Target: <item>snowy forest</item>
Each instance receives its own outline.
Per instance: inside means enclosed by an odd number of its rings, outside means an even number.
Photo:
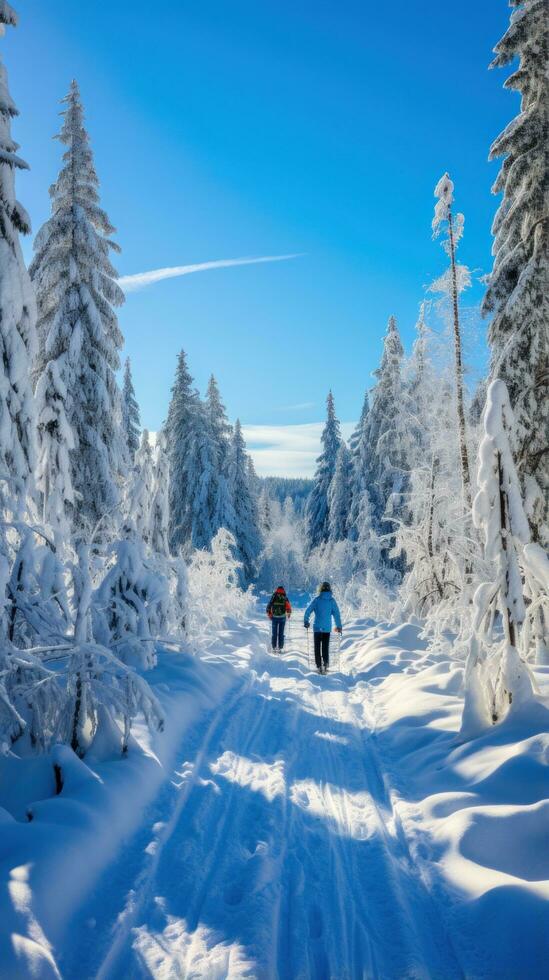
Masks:
[[[238,419],[231,423],[214,373],[205,392],[197,391],[185,351],[178,353],[166,422],[155,434],[141,427],[140,406],[116,313],[125,297],[118,283],[116,231],[102,205],[80,88],[74,80],[62,102],[58,173],[50,187],[51,217],[34,233],[32,262],[25,266],[19,237],[31,234],[31,219],[16,198],[17,171],[28,167],[10,133],[17,112],[2,65],[0,84],[0,334],[2,349],[0,400],[0,486],[2,518],[0,537],[0,752],[11,760],[54,754],[58,793],[75,765],[98,754],[131,757],[135,731],[163,732],[167,713],[153,681],[161,649],[200,656],[215,631],[251,614],[258,597],[284,582],[289,594],[311,593],[326,578],[337,594],[344,620],[416,626],[424,650],[441,652],[462,669],[460,738],[473,739],[503,723],[511,712],[540,702],[535,668],[549,666],[549,246],[547,132],[547,8],[543,0],[513,0],[509,29],[495,47],[494,68],[515,65],[504,86],[521,94],[521,109],[488,150],[500,162],[493,227],[493,267],[486,279],[482,311],[488,328],[489,364],[486,376],[471,391],[465,355],[467,324],[462,305],[473,274],[467,265],[466,224],[448,168],[434,188],[433,213],[424,216],[440,266],[439,278],[419,293],[415,343],[406,353],[390,306],[377,371],[365,381],[359,420],[348,443],[343,439],[334,394],[328,391],[321,450],[313,482],[258,478]],[[0,23],[9,30],[17,28],[17,14],[6,0],[0,0]]]

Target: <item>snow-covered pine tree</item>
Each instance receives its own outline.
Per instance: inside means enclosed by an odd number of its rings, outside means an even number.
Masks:
[[[170,474],[169,499],[170,517],[170,548],[173,554],[179,554],[187,542],[187,520],[189,495],[194,492],[194,487],[189,487],[187,481],[187,468],[193,424],[193,418],[198,408],[198,395],[193,386],[193,379],[188,370],[185,351],[179,353],[175,380],[165,428]]]
[[[425,454],[429,447],[429,435],[434,413],[433,397],[435,392],[434,373],[428,347],[428,330],[425,318],[425,303],[421,302],[416,329],[417,335],[413,346],[412,353],[406,364],[406,375],[407,397],[405,408],[410,437],[408,460],[410,467],[416,464],[425,462]]]
[[[353,432],[349,443],[352,463],[351,497],[350,510],[348,522],[348,533],[350,540],[357,542],[359,534],[359,517],[362,507],[363,496],[368,493],[368,480],[371,450],[368,440],[369,436],[368,417],[370,407],[368,390],[366,391],[359,421]]]
[[[234,513],[234,527],[227,529],[232,532],[236,542],[236,557],[242,564],[242,579],[247,585],[254,577],[257,570],[257,561],[261,548],[261,542],[255,488],[250,487],[250,469],[240,422],[237,418],[234,429],[228,462],[229,489],[233,503]]]
[[[217,448],[213,440],[206,408],[198,397],[189,420],[188,439],[188,452],[184,466],[185,484],[188,488],[186,519],[184,525],[184,539],[191,548],[196,549],[208,548],[218,528],[217,521],[219,502],[218,490],[219,478]]]
[[[76,524],[90,528],[115,509],[119,499],[117,482],[126,458],[121,422],[121,402],[115,372],[118,368],[122,337],[113,307],[122,304],[124,296],[116,281],[117,274],[110,261],[109,252],[119,248],[109,238],[114,230],[106,214],[99,206],[98,183],[77,84],[74,80],[64,101],[63,124],[58,137],[65,147],[63,165],[57,180],[50,189],[52,215],[39,231],[34,242],[35,254],[30,270],[35,285],[38,305],[38,353],[34,368],[35,378],[40,379],[51,360],[57,363],[59,377],[67,392],[65,411],[68,425],[74,433],[75,448],[70,450],[72,486],[79,499],[73,517]]]
[[[232,430],[227,418],[225,407],[222,401],[216,379],[212,374],[209,381],[206,397],[206,413],[210,428],[216,456],[216,464],[212,474],[213,484],[212,492],[213,508],[212,528],[215,532],[221,527],[229,528],[234,526],[234,511],[228,485],[228,460]]]
[[[350,510],[352,477],[352,464],[350,452],[343,440],[337,453],[334,475],[328,492],[329,512],[329,526],[330,542],[344,541],[347,537]]]
[[[454,184],[446,172],[435,186],[434,196],[437,200],[432,223],[433,237],[437,237],[442,233],[447,232],[447,236],[443,241],[442,245],[450,260],[450,268],[430,287],[432,292],[440,292],[448,296],[451,304],[451,316],[453,333],[457,423],[457,428],[464,508],[469,513],[472,503],[471,474],[469,459],[466,422],[461,328],[459,310],[459,295],[470,283],[470,274],[468,268],[456,262],[456,250],[463,234],[464,218],[462,213],[453,214],[454,192]]]
[[[321,454],[318,458],[313,488],[307,501],[306,512],[306,519],[308,530],[308,538],[307,547],[309,551],[328,541],[330,535],[329,520],[329,507],[328,494],[335,470],[337,454],[341,443],[340,424],[336,416],[333,396],[330,390],[327,399],[327,419],[322,433],[321,440],[323,448]]]
[[[0,504],[12,512],[23,510],[30,476],[35,466],[35,423],[32,387],[30,378],[32,361],[36,346],[36,311],[34,294],[23,259],[18,233],[29,234],[30,222],[24,209],[15,198],[15,173],[17,169],[26,169],[27,165],[17,154],[18,147],[11,135],[11,121],[18,111],[10,95],[5,66],[0,62],[0,343],[1,347],[0,394]],[[0,27],[3,34],[6,26],[17,26],[17,16],[10,4],[4,0],[0,5]]]
[[[49,360],[38,378],[35,392],[38,442],[38,460],[35,481],[39,496],[42,521],[47,529],[51,528],[56,548],[60,551],[68,542],[75,500],[72,482],[70,454],[75,448],[74,433],[68,421],[66,409],[68,394],[66,384],[65,354]]]
[[[144,429],[141,436],[139,447],[135,455],[134,464],[131,476],[127,504],[127,512],[133,523],[138,534],[147,544],[150,526],[150,515],[155,477],[154,472],[153,450],[150,444],[148,429]]]
[[[127,356],[124,367],[124,377],[122,391],[122,425],[128,449],[129,463],[133,462],[134,456],[139,448],[141,425],[139,407],[135,395],[135,391],[132,378],[130,358]]]
[[[525,661],[526,650],[520,657],[520,630],[526,616],[526,611],[519,557],[530,541],[529,525],[524,512],[520,487],[511,449],[511,437],[515,425],[507,391],[504,381],[497,379],[491,383],[488,390],[484,418],[484,436],[479,449],[478,492],[474,501],[473,516],[475,526],[483,532],[485,555],[495,571],[477,588],[474,599],[474,621],[466,672],[466,691],[462,729],[464,733],[471,734],[504,717],[511,707],[531,699],[533,695],[532,677]],[[500,614],[504,634],[501,638],[496,616]]]
[[[405,401],[406,393],[401,371],[403,355],[403,349],[395,318],[390,316],[388,325],[380,368],[376,372],[377,382],[366,426],[365,440],[370,449],[368,484],[374,527],[382,542],[382,560],[390,579],[398,578],[403,570],[402,558],[391,554],[395,542],[396,522],[402,519],[405,513],[409,466],[408,459],[410,441],[406,423]]]
[[[491,377],[503,379],[507,386],[515,420],[511,436],[533,540],[549,547],[549,211],[547,207],[547,190],[549,183],[548,125],[549,81],[547,67],[549,44],[549,19],[546,0],[509,0],[513,9],[509,28],[496,47],[492,67],[505,67],[518,58],[518,64],[504,86],[521,94],[521,110],[491,146],[490,159],[505,158],[493,188],[494,194],[504,193],[492,227],[494,263],[483,305],[484,314],[493,314],[488,336],[492,352]]]
[[[166,429],[162,428],[157,435],[155,450],[153,458],[153,477],[149,515],[149,522],[146,536],[152,552],[165,557],[169,556],[169,461],[167,449]]]
[[[369,411],[369,399],[368,392],[366,389],[359,420],[349,439],[349,449],[352,457],[354,458],[358,450],[361,435],[364,428],[366,418]]]
[[[176,555],[182,548],[185,553],[197,548],[207,548],[218,529],[217,519],[222,508],[229,513],[227,501],[220,500],[219,482],[220,448],[211,424],[209,405],[201,402],[186,364],[186,357],[183,351],[179,355],[178,366],[166,426],[170,467],[170,505],[171,527],[170,538],[172,551]]]
[[[259,496],[258,507],[259,522],[261,531],[263,536],[267,535],[271,532],[273,525],[273,505],[267,487],[263,486]]]

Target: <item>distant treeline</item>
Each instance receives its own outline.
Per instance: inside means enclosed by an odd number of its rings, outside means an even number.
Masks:
[[[304,478],[287,478],[270,476],[263,478],[262,483],[267,488],[270,498],[278,500],[281,505],[288,496],[292,499],[296,512],[300,514],[303,513],[306,501],[311,491],[313,484],[313,480]]]

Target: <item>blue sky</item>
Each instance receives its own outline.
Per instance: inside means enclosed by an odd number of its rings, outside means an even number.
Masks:
[[[396,314],[405,344],[409,347],[423,287],[442,271],[445,257],[430,233],[434,184],[446,169],[455,181],[457,206],[467,218],[460,258],[480,273],[490,269],[490,227],[496,203],[489,190],[497,169],[486,162],[490,143],[518,108],[515,97],[503,91],[504,72],[487,70],[492,48],[509,22],[505,0],[472,0],[375,3],[370,0],[204,0],[200,2],[121,0],[104,5],[85,0],[14,0],[21,23],[2,43],[12,94],[22,113],[13,130],[32,169],[18,178],[18,193],[37,229],[49,212],[48,188],[59,168],[60,145],[51,138],[58,128],[58,102],[75,76],[80,85],[105,204],[123,251],[117,262],[121,274],[236,257],[305,253],[290,261],[217,270],[165,281],[130,294],[120,316],[145,425],[155,430],[165,416],[178,349],[185,347],[196,382],[203,389],[211,370],[217,375],[230,415],[250,426],[308,424],[322,420],[327,389],[333,387],[338,415],[347,422],[358,416],[363,392],[378,361],[388,314]],[[466,302],[477,303],[483,290],[477,284]]]

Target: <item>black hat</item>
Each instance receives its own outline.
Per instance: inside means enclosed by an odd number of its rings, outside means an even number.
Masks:
[[[329,582],[325,581],[321,584],[319,592],[331,592],[331,586]]]

